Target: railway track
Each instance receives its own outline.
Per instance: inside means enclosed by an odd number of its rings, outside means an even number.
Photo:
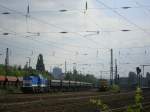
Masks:
[[[15,105],[19,104],[17,105],[22,104],[27,104],[27,103],[31,104],[31,103],[43,101],[48,100],[71,100],[82,99],[86,98],[101,97],[110,97],[108,96],[112,97],[116,95],[113,92],[112,94],[105,92],[107,93],[103,93],[97,92],[96,93],[92,93],[78,94],[74,93],[76,94],[64,94],[60,95],[62,94],[58,95],[49,95],[43,96],[45,95],[40,96],[42,95],[28,96],[29,95],[25,94],[27,96],[21,97],[12,97],[14,96],[10,97],[11,96],[7,97],[0,98],[0,105],[13,105],[17,104]],[[125,95],[132,94],[133,96],[134,92],[130,92],[126,93],[118,93],[118,95]]]
[[[113,112],[121,112],[125,111],[128,107],[128,105],[126,106],[121,107],[117,108],[114,108],[109,111]],[[150,102],[146,102],[142,103],[143,108],[145,111],[143,112],[149,112],[150,108]],[[148,110],[147,111],[147,109],[148,109]]]
[[[7,112],[16,112],[57,112],[94,112],[92,111],[96,108],[90,105],[89,99],[94,98],[99,98],[101,99],[108,104],[111,108],[113,112],[121,112],[121,108],[120,107],[124,107],[130,103],[132,104],[134,101],[134,92],[116,93],[118,94],[102,93],[102,94],[95,92],[97,93],[92,93],[88,92],[90,93],[72,93],[56,95],[51,95],[53,96],[48,95],[44,96],[45,95],[32,96],[29,95],[26,99],[22,96],[17,97],[16,100],[14,101],[9,102],[5,101],[1,103],[0,104],[0,111]],[[144,93],[145,101],[146,102],[150,101],[149,93],[147,92],[148,93]],[[148,108],[148,104],[145,104],[145,107]],[[14,100],[15,98],[15,97],[11,99],[12,100]],[[1,98],[0,100],[2,100]],[[118,109],[120,108],[120,110]],[[118,102],[120,103],[117,103]]]

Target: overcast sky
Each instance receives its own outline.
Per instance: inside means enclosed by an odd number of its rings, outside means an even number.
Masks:
[[[37,59],[38,54],[42,53],[44,58],[44,62],[47,70],[49,70],[55,66],[59,66],[64,69],[64,64],[66,59],[67,65],[67,70],[70,71],[76,62],[76,68],[83,73],[92,73],[99,77],[101,71],[108,71],[110,68],[110,48],[113,48],[114,52],[114,60],[116,57],[118,65],[118,69],[120,76],[127,76],[129,71],[135,71],[136,67],[142,64],[150,64],[150,37],[149,39],[150,31],[150,2],[149,0],[0,0],[0,53],[3,55],[0,55],[0,63],[4,63],[5,54],[7,46],[10,50],[10,64],[13,65],[15,64],[24,66],[29,59],[25,57],[31,57],[31,66],[35,67]],[[107,74],[103,74],[103,77],[109,77],[109,73]],[[145,72],[149,72],[149,67],[147,67]],[[5,12],[9,12],[11,14],[2,14]],[[29,14],[27,9],[29,3]],[[87,11],[86,8],[86,1],[87,1]],[[66,33],[59,33],[61,32],[68,32]],[[7,33],[9,35],[3,35]]]

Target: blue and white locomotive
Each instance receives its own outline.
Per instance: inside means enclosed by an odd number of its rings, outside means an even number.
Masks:
[[[37,93],[42,92],[57,91],[72,91],[89,89],[93,87],[93,84],[92,83],[82,82],[75,81],[61,80],[49,80],[46,78],[45,78],[40,74],[38,75],[31,75],[23,77],[23,82],[22,91],[24,92]]]
[[[41,74],[35,75],[36,74],[28,76],[23,77],[23,84],[22,88],[23,92],[36,92],[34,93],[39,92],[45,92],[47,90],[48,82],[47,78],[44,78]]]

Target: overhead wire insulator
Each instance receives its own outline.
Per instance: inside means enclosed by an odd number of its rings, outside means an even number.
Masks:
[[[120,8],[127,9],[132,8],[128,6],[124,6],[126,7],[122,7]]]
[[[62,12],[66,12],[68,10],[65,9],[63,9],[58,11]]]
[[[59,33],[64,33],[64,34],[69,32],[63,31]]]
[[[6,15],[11,13],[9,12],[4,12],[1,14],[5,14]]]
[[[5,33],[7,32],[3,33],[3,35],[9,35],[9,33]]]
[[[120,31],[127,32],[132,30],[124,29]]]

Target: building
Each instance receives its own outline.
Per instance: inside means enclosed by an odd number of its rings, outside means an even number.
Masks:
[[[135,72],[129,72],[128,79],[128,83],[129,87],[133,88],[137,87],[138,83],[138,81],[137,83],[138,79],[137,76]]]
[[[119,86],[122,88],[128,88],[128,77],[120,77],[119,82]]]
[[[52,74],[55,80],[56,79],[63,79],[63,76],[62,69],[58,67],[54,67],[53,69],[53,73]]]

